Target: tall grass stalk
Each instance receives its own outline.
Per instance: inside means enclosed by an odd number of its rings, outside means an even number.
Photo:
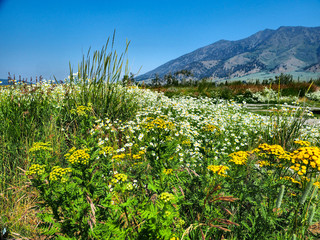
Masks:
[[[74,88],[70,95],[67,102],[69,109],[77,105],[85,105],[92,104],[95,112],[99,117],[105,114],[114,119],[116,118],[120,118],[124,119],[129,118],[131,113],[134,112],[136,105],[132,103],[132,99],[127,92],[126,88],[121,88],[119,85],[123,70],[128,71],[128,62],[125,58],[130,43],[127,40],[124,52],[119,55],[114,48],[115,34],[114,32],[111,42],[110,50],[108,53],[110,42],[110,38],[108,38],[107,42],[100,51],[95,51],[91,57],[89,48],[87,55],[83,55],[82,61],[78,66],[78,73],[73,75],[73,70],[70,63],[70,78],[69,82],[71,86],[79,88]],[[127,71],[123,74],[128,75]]]

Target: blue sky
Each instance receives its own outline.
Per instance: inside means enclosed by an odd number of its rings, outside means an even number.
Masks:
[[[221,39],[236,40],[244,38],[256,32],[267,28],[276,29],[281,26],[306,26],[311,27],[320,26],[320,0],[266,0],[262,1],[250,0],[191,1],[187,0],[181,1],[168,0],[158,1],[153,0],[143,1],[111,1],[93,0],[89,1],[79,0],[50,1],[16,0],[0,0],[0,78],[7,78],[8,72],[28,78],[42,75],[47,79],[53,79],[53,74],[60,80],[68,76],[69,60],[75,68],[81,60],[82,54],[86,53],[90,46],[94,50],[99,49],[105,44],[107,37],[112,35],[116,29],[116,50],[122,52],[126,43],[126,39],[130,41],[128,56],[130,71],[136,74],[141,67],[140,74],[147,72],[170,60]]]

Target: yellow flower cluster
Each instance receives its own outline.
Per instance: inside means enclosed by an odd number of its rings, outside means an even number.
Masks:
[[[120,161],[120,160],[125,158],[127,155],[128,154],[123,153],[121,154],[117,154],[112,157],[112,159],[116,161]]]
[[[293,142],[301,146],[305,147],[309,147],[310,146],[310,142],[307,141],[297,140]]]
[[[48,143],[38,142],[34,142],[32,146],[29,150],[29,152],[33,152],[37,151],[44,150],[52,151],[53,149],[51,147],[51,143],[47,142]]]
[[[67,174],[72,172],[71,168],[62,168],[58,166],[54,166],[52,169],[52,170],[49,175],[49,180],[52,181],[59,181],[63,183],[67,181]]]
[[[294,169],[300,175],[306,174],[307,173],[307,169],[310,165],[313,169],[318,169],[316,170],[320,171],[320,149],[317,147],[301,147],[293,152],[291,155],[291,162],[296,165],[291,166],[291,169]]]
[[[172,122],[164,120],[164,119],[157,117],[159,118],[154,119],[146,124],[146,128],[150,130],[153,129],[162,129],[169,130],[174,128],[174,124]]]
[[[127,180],[127,176],[128,175],[119,173],[114,175],[112,181],[111,179],[111,183],[115,184],[119,182],[125,182]]]
[[[182,140],[182,145],[185,145],[190,146],[191,145],[191,141],[188,139],[183,141]]]
[[[293,178],[288,176],[283,176],[285,177],[280,177],[280,179],[282,179],[290,181],[293,183],[296,183],[301,184],[301,183]]]
[[[309,178],[305,176],[300,176],[301,182],[310,182],[310,178]]]
[[[26,175],[35,175],[39,176],[43,174],[45,171],[45,165],[33,164],[32,164],[29,169],[26,173]]]
[[[320,182],[317,181],[312,184],[316,186],[319,188],[320,188]]]
[[[293,142],[297,144],[298,144],[298,145],[306,147],[310,146],[310,142],[308,141],[297,140]]]
[[[137,154],[133,154],[132,158],[135,159],[141,159],[141,155]]]
[[[133,159],[141,159],[142,155],[146,154],[145,153],[145,151],[142,151],[142,150],[137,153],[139,154],[133,154],[132,158],[133,156]]]
[[[87,116],[87,112],[91,112],[92,111],[92,107],[89,103],[89,106],[79,106],[75,109],[71,109],[71,111],[69,111],[73,114],[76,114],[80,116]]]
[[[297,163],[296,164],[290,167],[292,169],[298,173],[298,175],[303,175],[307,173],[307,167],[303,165],[301,165]]]
[[[170,193],[166,192],[162,192],[164,193],[161,193],[159,197],[162,201],[167,202],[169,202],[174,199],[174,195]]]
[[[226,177],[227,175],[225,174],[226,172],[229,168],[229,167],[221,165],[209,165],[207,168],[215,173],[219,174],[218,175]]]
[[[113,150],[114,150],[113,147],[107,146],[103,147],[99,152],[99,154],[109,154],[107,155],[112,154]]]
[[[86,153],[90,150],[88,149],[83,149],[75,150],[77,149],[73,147],[72,150],[71,148],[67,154],[65,154],[66,159],[72,164],[75,165],[75,164],[86,165],[89,163],[90,156],[89,153]]]
[[[275,156],[279,159],[290,160],[290,154],[283,149],[280,145],[271,145],[264,143],[265,144],[260,144],[257,149],[256,149],[252,152],[258,152],[262,156],[271,155]]]
[[[179,238],[177,237],[171,237],[170,240],[179,240]]]
[[[248,152],[244,151],[239,151],[234,153],[233,153],[229,155],[232,158],[228,161],[231,162],[233,162],[238,165],[245,165],[247,161],[249,154]]]
[[[267,166],[271,166],[271,163],[268,161],[264,161],[262,160],[258,162],[259,166],[262,167]]]
[[[208,124],[204,126],[203,129],[204,131],[209,132],[220,131],[220,129],[214,125],[212,124]]]
[[[164,169],[163,172],[165,175],[169,175],[172,174],[173,170],[174,169]]]
[[[133,187],[132,183],[128,183],[127,182],[126,189],[130,191],[134,188]]]

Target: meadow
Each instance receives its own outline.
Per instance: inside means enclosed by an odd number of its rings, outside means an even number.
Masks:
[[[303,103],[295,100],[296,109],[278,105],[265,115],[250,112],[244,104],[235,101],[205,96],[168,96],[160,92],[118,81],[123,67],[123,57],[112,51],[107,53],[107,46],[90,57],[84,58],[76,75],[70,68],[70,79],[63,84],[41,82],[32,85],[16,84],[0,87],[0,158],[0,234],[3,239],[164,239],[172,240],[225,239],[318,239],[320,233],[318,226],[320,216],[318,188],[320,184],[320,126],[306,124],[306,120],[313,115]],[[315,91],[313,99],[317,100]]]

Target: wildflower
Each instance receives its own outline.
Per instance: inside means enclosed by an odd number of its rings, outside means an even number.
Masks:
[[[113,147],[107,146],[103,147],[99,152],[99,154],[109,154],[107,155],[112,154],[113,150],[114,151]]]
[[[174,199],[174,195],[170,193],[166,192],[162,192],[164,193],[161,193],[159,197],[162,201],[167,202],[169,202]]]
[[[94,111],[92,109],[92,108],[91,104],[87,104],[90,106],[79,106],[75,109],[71,109],[71,114],[74,114],[79,116],[83,116],[87,117],[87,113],[90,112]]]
[[[61,181],[59,182],[63,183],[67,181],[67,174],[71,172],[72,172],[71,168],[62,168],[58,166],[54,166],[56,167],[53,167],[49,175],[49,180],[53,182],[56,181]]]
[[[213,132],[218,131],[219,133],[220,129],[219,128],[212,124],[208,124],[204,126],[203,129],[204,131],[209,132]]]
[[[310,142],[308,141],[297,140],[293,142],[297,144],[298,144],[298,145],[306,147],[310,146]]]
[[[138,140],[141,141],[144,135],[143,133],[140,133],[138,137]]]
[[[26,173],[26,175],[34,175],[41,176],[45,171],[45,165],[33,164],[32,164],[29,169]]]
[[[282,179],[290,181],[293,183],[296,183],[301,184],[301,183],[293,178],[288,176],[283,176],[285,177],[280,177],[280,179]]]
[[[271,163],[268,161],[264,161],[262,160],[258,162],[259,166],[262,167],[267,166],[271,166]]]
[[[318,181],[317,181],[313,183],[313,185],[318,187],[319,189],[320,187],[320,182]]]
[[[83,149],[75,150],[75,148],[71,148],[67,154],[65,154],[66,159],[72,164],[74,165],[78,164],[83,165],[87,165],[89,162],[90,157],[89,153],[86,153],[90,150],[88,149]]]
[[[174,124],[170,121],[167,121],[159,117],[155,119],[154,119],[146,124],[145,126],[148,130],[155,129],[159,129],[170,130],[174,128]]]
[[[182,141],[183,146],[184,145],[186,145],[190,146],[191,145],[191,141],[189,140],[186,140]]]
[[[132,191],[133,187],[132,183],[127,183],[126,188],[126,189],[130,191],[131,189]]]
[[[264,143],[265,144],[260,144],[257,149],[254,149],[253,152],[259,153],[259,156],[265,157],[266,155],[273,156],[277,157],[279,159],[290,160],[290,154],[283,149],[280,145],[271,145]]]
[[[309,166],[314,169],[318,170],[319,172],[320,164],[320,149],[316,147],[301,147],[293,152],[291,155],[291,162],[296,165],[291,166],[291,169],[293,169],[298,172],[299,176],[307,173],[307,170]]]
[[[110,181],[115,184],[119,182],[122,183],[120,182],[125,182],[127,179],[127,175],[125,174],[118,173],[114,175],[112,180]]]
[[[134,159],[141,159],[141,155],[137,154],[133,154],[132,157]]]
[[[215,173],[216,173],[221,176],[226,177],[227,175],[225,174],[226,172],[229,168],[229,167],[221,165],[209,165],[207,168]]]
[[[168,217],[172,214],[171,213],[170,211],[165,211],[165,216]]]
[[[126,154],[122,153],[123,154],[118,154],[113,156],[112,158],[113,160],[120,161],[120,160],[125,158],[126,156]]]
[[[163,172],[165,175],[169,175],[172,174],[173,170],[174,169],[164,169]]]
[[[228,161],[231,162],[233,162],[238,165],[242,165],[246,164],[248,156],[249,156],[248,152],[243,151],[240,151],[233,153],[229,155],[232,158]]]
[[[49,146],[51,146],[51,143],[47,142],[48,143],[38,142],[34,142],[32,146],[29,150],[29,152],[34,152],[42,150],[52,151],[53,149]]]

